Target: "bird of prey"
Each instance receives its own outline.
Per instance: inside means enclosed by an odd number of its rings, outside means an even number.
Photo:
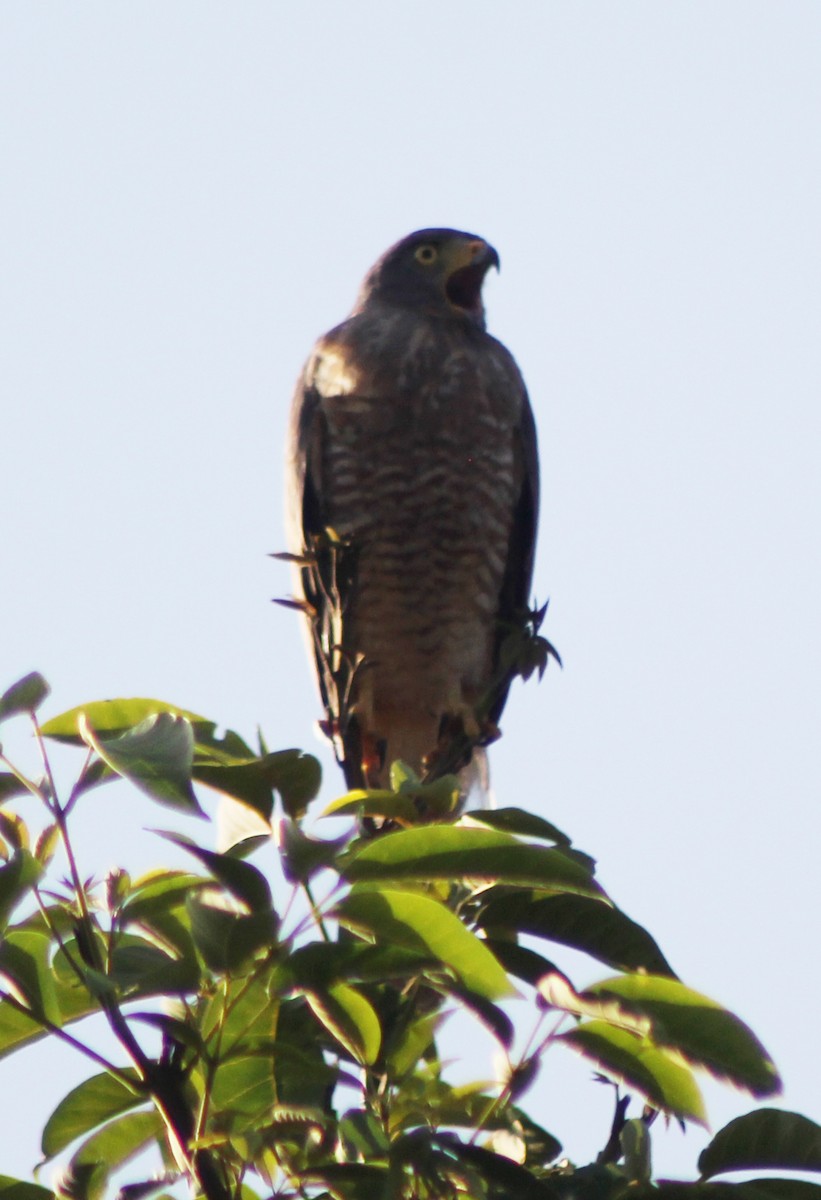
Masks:
[[[510,636],[534,628],[528,608],[538,510],[537,442],[533,418],[522,376],[508,349],[486,332],[481,290],[488,268],[500,266],[496,249],[474,234],[439,228],[414,232],[389,249],[367,274],[350,317],[318,341],[300,377],[293,404],[287,467],[290,556],[296,565],[300,592],[295,604],[307,614],[326,722],[349,787],[387,787],[393,760],[402,760],[423,779],[455,769],[465,774],[478,748],[494,738],[513,674],[529,674],[510,652]]]

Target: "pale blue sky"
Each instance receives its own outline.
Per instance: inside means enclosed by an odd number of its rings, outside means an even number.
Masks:
[[[0,686],[37,667],[55,686],[51,713],[89,699],[138,693],[173,700],[251,735],[259,722],[273,746],[301,745],[324,755],[327,800],[342,783],[311,730],[319,712],[293,615],[268,603],[289,588],[286,571],[264,555],[283,546],[281,446],[292,385],[314,338],[346,314],[367,267],[395,238],[424,225],[451,225],[485,235],[500,251],[503,271],[485,289],[490,329],[515,353],[529,385],[540,433],[544,500],[535,586],[566,669],[514,690],[491,761],[498,802],[534,807],[598,856],[601,880],[630,915],[647,924],[686,981],[740,1012],[773,1053],[788,1083],[783,1104],[818,1116],[818,1054],[810,1033],[818,988],[819,700],[821,353],[821,6],[789,0],[407,3],[40,3],[18,0],[0,8],[0,225],[5,233],[0,288],[4,592],[0,614]],[[530,1103],[575,1160],[586,1161],[605,1142],[612,1103],[582,1061],[556,1051]],[[81,814],[84,867],[145,866],[169,853],[141,829],[162,822],[147,805],[101,791]],[[0,1064],[0,1171],[25,1174],[34,1160],[50,1058],[36,1051]],[[700,1135],[673,1130],[657,1142],[657,1168],[669,1174],[694,1166]],[[744,1098],[707,1087],[715,1125],[747,1107]],[[59,1059],[65,1089],[89,1071]],[[580,985],[608,973],[585,963],[573,966]],[[12,729],[6,746],[28,756],[28,739]]]

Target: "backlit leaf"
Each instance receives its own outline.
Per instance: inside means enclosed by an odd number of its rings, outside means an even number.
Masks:
[[[416,892],[382,888],[357,887],[337,906],[336,915],[342,924],[373,935],[380,940],[432,956],[453,971],[467,987],[488,999],[497,999],[515,994],[504,971],[487,947],[451,912],[437,900]]]
[[[678,1062],[666,1051],[658,1047],[649,1039],[615,1027],[603,1021],[595,1020],[583,1024],[556,1039],[568,1044],[596,1063],[607,1073],[635,1088],[656,1107],[675,1116],[706,1124],[706,1115],[700,1091],[690,1070]]]
[[[122,1079],[105,1072],[86,1080],[67,1094],[48,1119],[42,1135],[42,1151],[45,1158],[52,1158],[77,1138],[117,1115],[146,1102],[145,1092],[138,1087],[136,1071],[130,1068],[122,1072],[132,1080],[135,1086],[131,1087]]]
[[[378,1017],[373,1007],[361,992],[347,984],[336,983],[320,991],[309,991],[306,995],[309,1004],[317,1017],[337,1041],[341,1043],[357,1061],[369,1065],[375,1061],[379,1053],[381,1042],[381,1031]]]
[[[190,814],[203,815],[190,784],[194,745],[192,727],[184,717],[162,712],[150,717],[132,729],[115,738],[102,740],[82,713],[78,720],[84,740],[110,768],[153,799]]]
[[[0,946],[0,973],[12,981],[35,1017],[42,1018],[57,1026],[61,1025],[62,1017],[50,963],[51,940],[46,935],[36,932],[10,930]]]
[[[42,877],[43,868],[29,851],[24,848],[15,851],[10,860],[0,866],[0,931],[4,928],[15,907],[32,889]]]
[[[216,727],[215,723],[185,709],[159,700],[144,698],[123,698],[111,700],[91,702],[71,709],[51,719],[41,727],[41,732],[52,739],[81,747],[85,741],[80,729],[80,718],[84,717],[87,724],[100,736],[111,737],[125,733],[149,718],[161,713],[184,717],[196,728],[213,731]]]
[[[488,882],[501,881],[523,885],[557,888],[590,895],[596,895],[601,891],[588,872],[558,850],[528,844],[507,833],[477,827],[432,825],[394,832],[360,844],[342,867],[342,874],[352,882],[368,880],[417,880],[466,878]]]
[[[614,1000],[622,1011],[649,1019],[654,1043],[676,1050],[692,1063],[704,1067],[719,1078],[724,1078],[758,1096],[769,1095],[780,1089],[780,1081],[775,1067],[765,1049],[748,1027],[738,1018],[715,1002],[675,980],[651,975],[623,975],[598,983],[584,992],[582,996],[607,1001]]]

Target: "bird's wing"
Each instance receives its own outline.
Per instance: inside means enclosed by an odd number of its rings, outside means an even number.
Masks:
[[[340,539],[329,524],[324,475],[325,449],[328,433],[322,395],[312,381],[312,363],[308,364],[297,386],[292,409],[288,471],[288,539],[291,552],[302,560],[296,566],[300,593],[308,623],[317,680],[326,717],[323,731],[330,737],[349,786],[362,786],[360,737],[357,725],[346,708],[356,664],[349,661],[342,652],[343,621],[351,603],[355,587],[355,550]]]
[[[503,646],[507,638],[526,626],[537,532],[539,501],[539,476],[537,435],[531,407],[525,392],[521,413],[521,419],[515,434],[514,449],[514,464],[519,487],[515,501],[511,533],[499,605],[495,653],[496,675],[488,715],[492,723],[497,722],[505,705],[511,681],[517,672],[515,666],[506,664]]]

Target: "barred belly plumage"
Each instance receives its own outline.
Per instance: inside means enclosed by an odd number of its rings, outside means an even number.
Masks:
[[[496,619],[514,508],[512,431],[490,413],[487,398],[475,390],[469,431],[447,406],[463,407],[464,398],[403,397],[392,405],[398,420],[388,420],[385,399],[363,402],[362,398],[334,398],[331,426],[346,429],[343,437],[329,445],[328,500],[332,526],[355,547],[359,587],[345,625],[345,650],[350,654],[363,654],[368,665],[370,708],[414,710],[429,734],[444,713],[474,704],[491,671]]]

